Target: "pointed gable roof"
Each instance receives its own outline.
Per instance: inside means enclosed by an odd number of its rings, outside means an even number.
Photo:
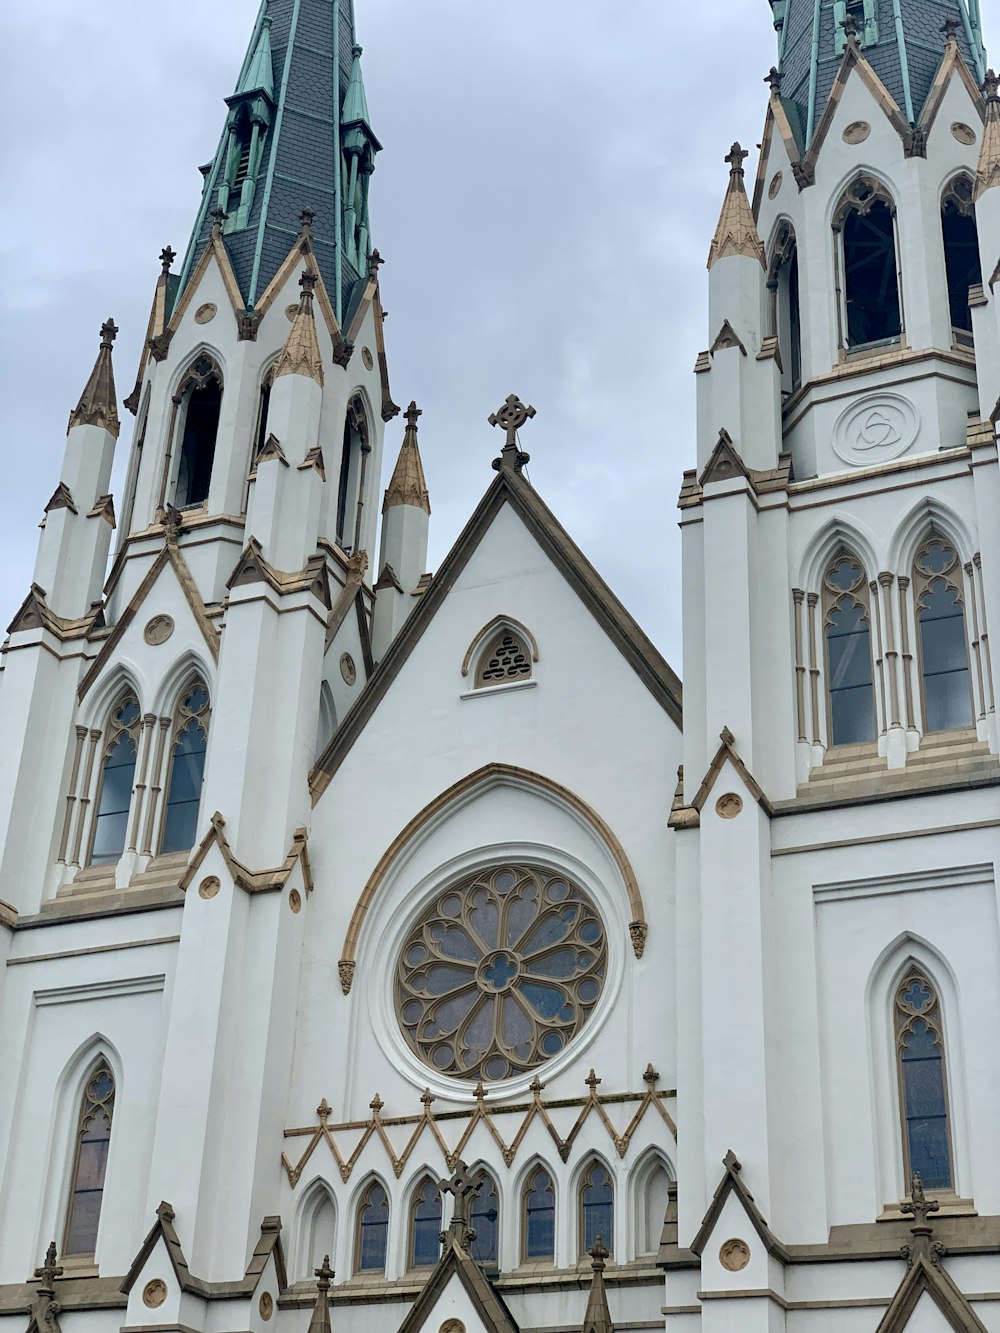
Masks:
[[[400,1326],[399,1333],[416,1333],[425,1328],[435,1308],[450,1282],[454,1279],[460,1283],[488,1333],[519,1333],[518,1327],[509,1309],[486,1275],[464,1247],[450,1235],[444,1243],[442,1255]]]
[[[729,183],[720,216],[710,249],[707,265],[710,271],[718,261],[729,256],[744,256],[757,259],[763,268],[766,262],[764,249],[745,190],[743,161],[749,154],[735,142],[725,160],[730,166]]]
[[[692,1252],[700,1257],[709,1241],[730,1195],[736,1196],[769,1254],[773,1254],[783,1261],[787,1261],[787,1252],[770,1230],[765,1220],[741,1177],[742,1165],[731,1149],[723,1160],[724,1173],[699,1229],[691,1245]]]
[[[642,681],[679,728],[682,723],[682,683],[663,656],[603,580],[528,481],[513,467],[502,467],[405,624],[313,768],[310,783],[315,804],[373,714],[502,507],[509,504]]]
[[[77,406],[70,415],[68,429],[78,426],[91,425],[101,427],[117,438],[120,432],[112,358],[112,345],[119,329],[110,317],[101,327],[101,344],[95,364]]]

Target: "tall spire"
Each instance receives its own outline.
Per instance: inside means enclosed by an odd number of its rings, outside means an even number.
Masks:
[[[117,410],[115,385],[112,361],[112,345],[119,329],[110,317],[101,327],[101,344],[95,364],[77,406],[70,414],[68,429],[83,425],[94,425],[104,428],[115,437],[119,435],[120,426]]]
[[[986,109],[986,118],[977,171],[976,192],[977,199],[988,189],[1000,186],[1000,81],[994,70],[990,68],[987,72],[982,88],[987,100]]]
[[[708,265],[709,270],[720,260],[729,256],[746,256],[758,259],[763,267],[765,263],[764,248],[759,236],[745,188],[743,163],[748,154],[739,143],[734,143],[725,160],[730,166],[730,180],[717,227],[709,252]]]
[[[316,210],[311,237],[318,268],[342,325],[358,288],[367,277],[368,226],[367,211],[368,183],[380,145],[369,127],[351,0],[264,0],[233,93],[225,99],[229,110],[215,156],[202,170],[205,178],[202,200],[180,276],[178,300],[211,236],[213,209],[223,208],[222,235],[246,309],[253,310],[293,245],[300,211],[306,202]],[[361,183],[365,216],[363,233],[357,197],[351,201],[351,164],[344,168],[343,157],[361,124],[366,153],[354,178]]]
[[[592,1262],[593,1278],[581,1333],[614,1333],[614,1328],[609,1309],[604,1279],[604,1270],[609,1254],[603,1243],[602,1237],[598,1235],[594,1246],[589,1252]]]
[[[385,493],[382,509],[383,515],[392,507],[399,505],[412,505],[430,514],[429,494],[424,474],[417,438],[417,420],[423,414],[417,407],[415,401],[411,401],[405,415],[406,427],[400,452],[389,484]]]
[[[887,21],[886,8],[875,0],[821,2],[817,0],[770,0],[779,47],[779,69],[783,76],[781,97],[803,149],[809,147],[838,72],[838,57],[844,53],[848,40],[842,22],[854,18],[860,53],[868,60],[907,121],[916,124],[933,83],[943,50],[929,40],[947,27],[953,28],[958,49],[978,81],[986,74],[976,0],[898,0],[893,6],[895,21]]]

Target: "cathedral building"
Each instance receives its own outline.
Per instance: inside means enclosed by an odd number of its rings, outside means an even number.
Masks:
[[[380,148],[365,92],[352,0],[263,0],[223,120],[186,252],[163,251],[136,378],[119,404],[112,319],[69,423],[61,477],[38,479],[44,505],[34,578],[3,642],[0,710],[0,1333],[634,1333],[932,1333],[1000,1329],[1000,898],[1000,652],[989,645],[1000,618],[1000,91],[983,49],[977,0],[755,0],[778,38],[758,159],[735,143],[718,172],[722,214],[708,250],[709,329],[694,363],[698,429],[679,488],[683,611],[685,688],[523,471],[545,416],[513,395],[483,404],[484,492],[439,569],[426,570],[431,503],[418,440],[435,426],[392,398],[369,188]],[[135,415],[123,493],[108,493],[122,410]],[[396,466],[380,495],[383,450]]]

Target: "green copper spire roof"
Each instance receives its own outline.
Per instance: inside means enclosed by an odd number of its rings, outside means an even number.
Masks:
[[[224,208],[223,239],[247,309],[252,311],[296,241],[303,207],[313,209],[311,240],[322,277],[342,325],[369,267],[368,184],[380,145],[370,129],[354,23],[353,0],[263,0],[233,93],[225,98],[229,112],[214,159],[202,169],[205,180],[202,200],[174,299],[178,299],[211,235],[213,210]]]
[[[958,48],[978,82],[984,77],[986,64],[981,35],[979,0],[769,0],[779,43],[779,67],[782,74],[781,96],[804,148],[810,144],[830,92],[846,43],[842,22],[853,17],[862,51],[909,123],[917,124],[944,51],[944,27],[954,27]]]

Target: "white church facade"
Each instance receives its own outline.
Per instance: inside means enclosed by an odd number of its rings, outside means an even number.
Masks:
[[[368,194],[376,153],[351,0],[262,0],[185,255],[164,250],[129,410],[135,418],[123,495],[108,493],[120,425],[110,321],[68,430],[62,474],[44,510],[34,580],[7,631],[0,672],[0,1210],[0,1333],[578,1333],[930,1333],[1000,1329],[1000,732],[998,726],[1000,583],[1000,93],[982,48],[978,0],[769,0],[778,46],[755,178],[738,143],[709,259],[709,344],[694,363],[699,420],[680,494],[685,686],[525,477],[526,448],[546,427],[516,395],[490,407],[495,474],[440,568],[426,571],[431,500],[419,448],[420,410],[393,402]],[[380,495],[383,450],[399,458]]]

